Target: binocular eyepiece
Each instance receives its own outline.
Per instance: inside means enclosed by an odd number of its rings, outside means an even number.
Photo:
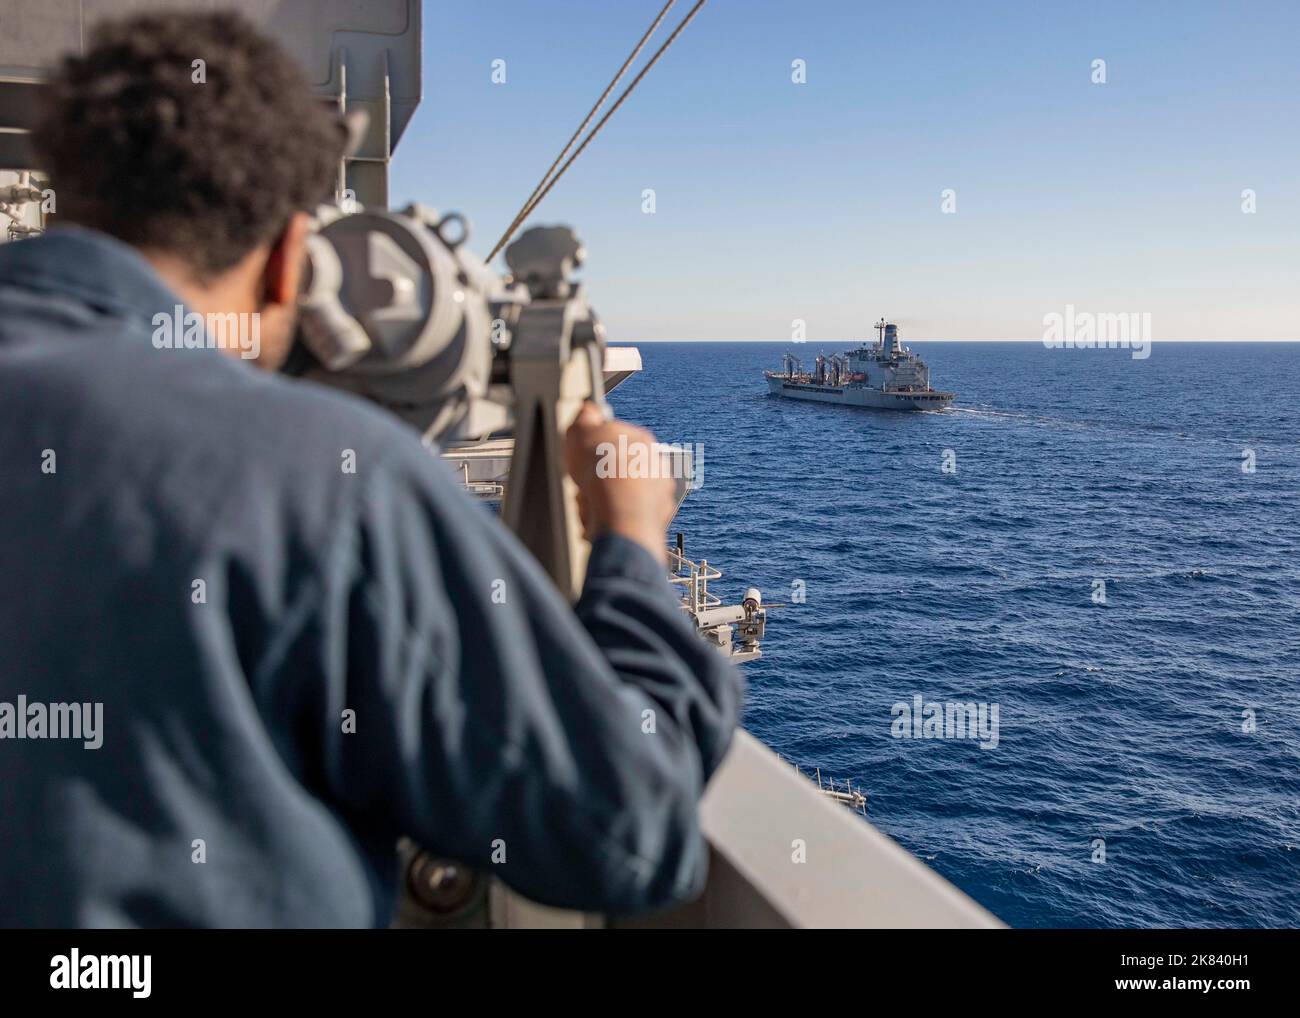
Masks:
[[[286,371],[363,396],[399,415],[431,442],[456,443],[477,441],[511,429],[517,404],[517,368],[539,359],[563,364],[576,356],[586,359],[587,397],[603,404],[603,332],[578,285],[568,278],[586,254],[570,227],[536,227],[524,233],[505,250],[510,275],[499,276],[468,250],[469,224],[457,213],[441,216],[425,206],[412,205],[399,212],[364,210],[349,212],[331,205],[318,212],[318,226],[308,240],[308,263],[300,305],[299,332]]]

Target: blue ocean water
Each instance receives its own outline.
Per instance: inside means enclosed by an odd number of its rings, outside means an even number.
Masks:
[[[745,727],[788,759],[860,785],[869,795],[869,819],[1013,926],[1300,926],[1300,344],[1156,344],[1147,361],[1120,350],[1049,350],[1038,344],[913,343],[940,387],[958,392],[954,408],[939,413],[889,414],[770,397],[761,374],[789,347],[806,359],[851,344],[678,343],[641,345],[645,369],[614,393],[615,410],[671,441],[704,443],[705,475],[677,517],[690,554],[725,570],[718,592],[737,600],[746,584],[759,584],[769,601],[790,601],[794,581],[803,580],[806,601],[771,611],[764,658],[750,665]],[[998,705],[999,745],[986,750],[970,739],[894,739],[891,707],[922,698]],[[956,473],[942,472],[945,450],[951,450]],[[1105,604],[1093,602],[1098,579],[1105,582]]]

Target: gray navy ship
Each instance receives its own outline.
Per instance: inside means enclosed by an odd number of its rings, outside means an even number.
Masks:
[[[800,360],[788,352],[784,357],[781,371],[765,371],[770,390],[775,395],[797,399],[877,409],[902,410],[936,410],[949,406],[955,397],[955,393],[931,389],[929,369],[916,355],[900,344],[896,324],[880,320],[875,326],[879,334],[878,341],[841,354],[817,357],[812,372],[805,371]]]

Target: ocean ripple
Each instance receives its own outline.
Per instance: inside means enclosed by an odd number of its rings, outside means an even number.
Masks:
[[[705,444],[705,484],[688,498],[677,520],[691,555],[724,569],[718,592],[732,599],[753,583],[773,602],[763,660],[750,665],[745,726],[788,759],[860,785],[869,794],[869,819],[1008,922],[1024,926],[1300,926],[1300,510],[1300,348],[1289,344],[1158,344],[1145,362],[1118,351],[1049,351],[1036,344],[915,344],[940,386],[958,391],[957,405],[945,412],[893,415],[768,397],[760,371],[779,364],[782,344],[645,344],[645,371],[615,392],[616,409],[670,440]],[[915,697],[999,705],[998,747],[984,750],[972,739],[893,739],[891,707]],[[956,455],[957,473],[940,471],[946,450]],[[798,579],[807,600],[790,597]]]

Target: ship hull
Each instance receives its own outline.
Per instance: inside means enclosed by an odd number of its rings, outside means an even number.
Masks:
[[[768,374],[767,379],[771,393],[786,398],[871,409],[904,411],[935,410],[947,407],[954,399],[954,393],[930,390],[918,392],[888,392],[860,385],[831,386],[792,382],[778,374]]]

